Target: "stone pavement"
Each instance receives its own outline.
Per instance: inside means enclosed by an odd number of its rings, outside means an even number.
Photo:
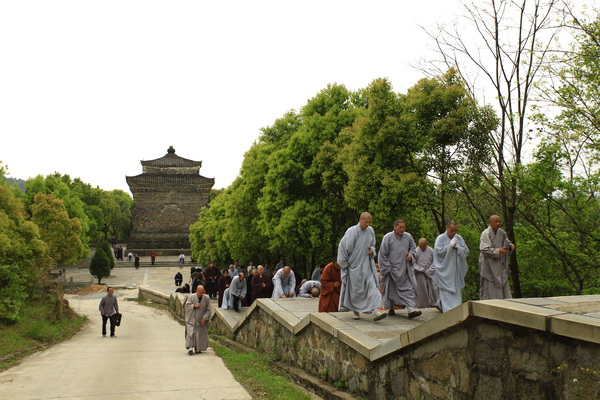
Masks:
[[[20,365],[0,373],[1,398],[12,399],[180,399],[184,398],[205,399],[251,399],[251,397],[233,377],[220,358],[209,348],[207,352],[190,357],[184,349],[184,328],[164,311],[140,305],[127,299],[137,298],[138,290],[116,289],[124,322],[117,330],[115,338],[101,337],[101,319],[98,312],[98,304],[103,294],[65,295],[76,312],[90,316],[82,331],[69,340],[25,358]],[[163,290],[170,291],[174,289],[173,276],[178,267],[157,269],[151,268],[137,270],[133,268],[114,268],[112,277],[105,279],[106,283],[119,287],[135,285],[155,285]],[[72,276],[74,281],[89,281],[89,271],[71,266],[67,271],[67,281]],[[189,267],[183,277],[189,277]]]

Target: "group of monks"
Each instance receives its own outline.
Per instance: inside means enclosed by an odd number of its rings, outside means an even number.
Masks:
[[[467,270],[467,258],[469,250],[463,238],[458,233],[458,224],[454,221],[447,222],[445,231],[436,238],[434,248],[429,247],[426,237],[419,239],[417,247],[411,234],[406,231],[406,223],[400,219],[394,221],[393,230],[385,235],[381,243],[376,265],[375,233],[371,226],[372,216],[367,211],[360,216],[359,223],[348,228],[338,246],[337,260],[314,272],[311,279],[296,286],[295,274],[289,266],[279,265],[271,278],[262,265],[251,271],[251,280],[247,282],[245,272],[237,272],[235,267],[225,270],[219,281],[219,306],[226,309],[231,308],[238,312],[245,303],[248,287],[252,287],[250,303],[259,298],[307,297],[319,299],[318,312],[353,311],[353,319],[360,319],[360,313],[368,313],[377,321],[396,314],[396,310],[407,308],[408,318],[414,318],[423,314],[416,308],[435,307],[441,312],[446,312],[462,304],[462,291]],[[479,271],[480,275],[480,300],[510,298],[508,256],[516,249],[501,227],[501,217],[494,215],[490,217],[488,228],[483,231],[480,237]],[[210,321],[211,309],[209,296],[205,295],[203,286],[198,286],[196,293],[189,296],[185,304],[186,314],[186,347],[190,355],[207,349],[207,327]]]
[[[433,249],[429,247],[425,238],[421,238],[417,247],[403,220],[399,219],[394,222],[393,230],[383,237],[378,256],[378,270],[374,261],[376,255],[374,230],[371,226],[372,216],[366,212],[361,215],[358,225],[349,227],[339,244],[337,261],[341,267],[338,311],[353,311],[353,319],[360,319],[360,313],[371,313],[375,322],[396,313],[396,308],[407,308],[409,319],[422,315],[416,307],[434,307],[442,312],[446,312],[462,304],[462,290],[465,285],[464,278],[467,271],[467,258],[469,250],[463,238],[458,233],[458,223],[450,220],[446,225],[446,231],[437,237]],[[488,228],[482,232],[480,239],[479,271],[480,275],[480,300],[510,298],[508,257],[516,248],[501,228],[501,218],[494,214],[490,218]],[[379,311],[387,308],[387,313]]]

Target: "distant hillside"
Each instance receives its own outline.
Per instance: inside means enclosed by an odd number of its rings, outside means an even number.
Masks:
[[[25,190],[25,181],[21,179],[7,177],[5,178],[8,184],[13,185],[11,184],[16,184],[21,191],[24,192]]]

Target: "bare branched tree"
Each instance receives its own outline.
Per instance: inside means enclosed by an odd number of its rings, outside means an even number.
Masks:
[[[528,116],[534,84],[542,67],[552,50],[557,36],[563,24],[563,2],[556,0],[490,0],[483,2],[464,3],[466,14],[450,26],[441,26],[434,32],[428,32],[441,59],[428,65],[429,72],[436,72],[452,67],[457,69],[475,97],[482,99],[477,94],[485,85],[495,93],[493,105],[499,116],[499,126],[489,134],[492,148],[493,162],[487,165],[482,164],[479,172],[491,189],[490,197],[501,211],[506,232],[513,243],[518,243],[515,234],[515,222],[519,205],[517,173],[525,161],[527,144],[533,130],[528,128]],[[510,259],[515,297],[521,297],[521,289],[517,259],[514,252]]]

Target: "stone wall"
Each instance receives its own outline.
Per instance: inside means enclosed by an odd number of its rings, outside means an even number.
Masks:
[[[286,362],[339,387],[343,386],[360,397],[375,399],[584,399],[600,398],[600,346],[595,343],[557,335],[549,332],[488,319],[470,316],[460,323],[377,359],[371,360],[314,322],[297,332],[280,322],[262,306],[253,308],[234,329],[217,314],[213,319],[213,329],[238,342],[272,355],[274,359]]]

